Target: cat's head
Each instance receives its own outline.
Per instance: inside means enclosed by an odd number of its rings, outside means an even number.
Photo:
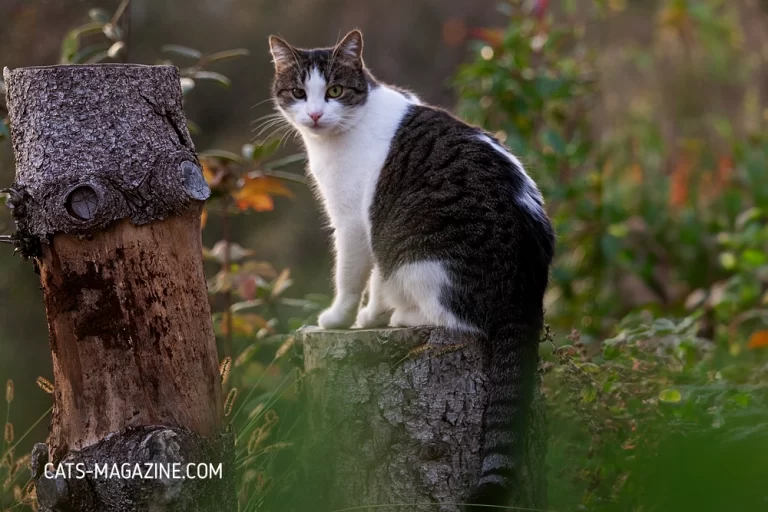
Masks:
[[[271,36],[269,40],[275,68],[275,78],[272,92],[276,105],[285,117],[304,134],[320,136],[339,133],[350,129],[361,115],[369,93],[369,86],[375,83],[363,64],[362,55],[363,41],[361,31],[355,30],[348,34],[335,47],[318,49],[301,49],[294,47],[278,36]]]

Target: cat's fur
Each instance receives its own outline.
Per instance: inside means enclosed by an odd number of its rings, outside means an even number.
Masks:
[[[331,307],[318,317],[322,328],[368,327],[388,323],[394,326],[436,325],[481,333],[488,340],[490,399],[484,416],[483,459],[478,484],[467,502],[497,505],[509,502],[524,442],[521,438],[538,360],[538,336],[543,323],[543,299],[554,249],[554,231],[544,209],[541,194],[518,160],[491,135],[459,120],[443,110],[422,104],[415,95],[377,82],[362,61],[362,34],[354,30],[333,48],[300,50],[273,35],[270,45],[276,69],[273,92],[277,108],[299,132],[308,152],[309,166],[334,231],[336,258],[336,295]],[[366,283],[369,289],[367,305],[359,310]]]

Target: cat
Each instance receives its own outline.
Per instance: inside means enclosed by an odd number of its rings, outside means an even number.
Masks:
[[[275,70],[273,97],[277,110],[299,133],[308,154],[309,170],[334,231],[335,261],[335,297],[330,307],[318,316],[319,326],[326,329],[357,327],[432,325],[478,333],[485,340],[489,361],[489,400],[483,418],[482,466],[477,484],[466,502],[483,505],[506,505],[512,497],[523,444],[522,434],[538,365],[538,341],[543,322],[543,301],[555,244],[555,234],[539,190],[520,162],[493,135],[462,121],[442,109],[423,104],[415,94],[377,81],[362,60],[363,40],[361,32],[354,29],[332,48],[298,49],[275,35],[269,39]],[[367,305],[359,309],[367,285]]]

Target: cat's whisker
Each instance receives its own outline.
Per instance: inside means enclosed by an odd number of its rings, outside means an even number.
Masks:
[[[285,117],[279,112],[273,112],[269,114],[267,114],[251,121],[251,125],[265,119],[270,119],[281,118]]]
[[[280,135],[283,130],[289,130],[294,127],[289,124],[279,126],[271,131],[266,137],[263,137],[263,140],[269,140],[275,136]],[[259,138],[258,134],[253,137],[252,141]]]
[[[283,122],[285,122],[285,119],[277,118],[270,118],[272,119],[268,119],[264,120],[257,124],[253,125],[251,130],[254,131],[258,130],[262,128],[267,125]]]
[[[265,132],[272,129],[281,127],[283,123],[275,123],[268,125],[251,130],[251,133],[254,133],[256,137],[260,136],[261,135]]]
[[[275,129],[268,134],[268,136],[264,137],[264,140],[270,140],[275,137],[281,135],[285,129],[284,127],[280,127],[280,128]]]
[[[281,138],[279,142],[278,143],[277,148],[279,149],[281,146],[283,142],[290,133],[291,132],[286,132]]]
[[[273,98],[268,98],[266,99],[261,101],[251,106],[253,107],[250,108],[255,108],[267,102],[274,101]]]
[[[280,148],[281,145],[285,140],[286,144],[288,139],[287,137],[293,133],[294,137],[292,138],[295,138],[298,133],[298,130],[297,130],[293,127],[289,127],[292,128],[288,130],[283,136],[280,140],[277,147]]]
[[[285,132],[290,132],[292,128],[290,125],[284,125],[286,126],[281,126],[276,128],[271,131],[267,137],[263,137],[267,140],[269,140],[280,135]]]
[[[274,117],[271,117],[264,119],[257,123],[252,123],[256,125],[254,129],[258,129],[265,125],[272,123],[279,122],[286,122],[285,118],[282,116],[278,116]]]
[[[268,122],[262,124],[251,130],[252,133],[258,130],[257,137],[266,131],[273,128],[282,126],[290,124],[286,120],[282,119],[278,119],[276,120],[272,120]]]

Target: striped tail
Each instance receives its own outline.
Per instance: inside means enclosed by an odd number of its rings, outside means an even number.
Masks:
[[[479,480],[466,502],[465,512],[486,512],[490,510],[487,506],[504,506],[509,504],[518,486],[519,474],[524,454],[527,420],[537,368],[538,356],[539,327],[509,324],[489,333],[489,397],[483,420],[482,462]]]

